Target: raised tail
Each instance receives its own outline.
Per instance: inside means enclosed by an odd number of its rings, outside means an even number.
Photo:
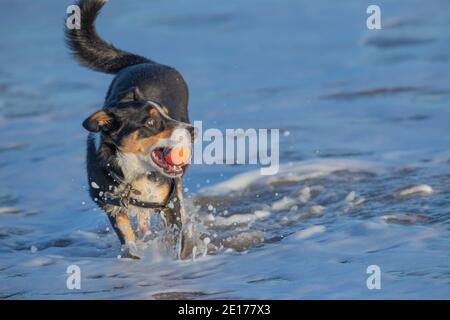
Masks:
[[[77,29],[70,29],[65,25],[65,32],[66,42],[76,60],[81,64],[93,70],[106,73],[115,74],[124,68],[138,64],[152,62],[151,60],[134,54],[123,51],[106,42],[99,37],[95,28],[95,20],[101,9],[108,0],[79,0],[76,4],[80,7],[81,28]]]

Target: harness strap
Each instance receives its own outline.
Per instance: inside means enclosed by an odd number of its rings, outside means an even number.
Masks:
[[[121,207],[127,208],[130,204],[137,207],[151,209],[163,209],[168,208],[168,205],[175,193],[175,183],[174,179],[171,179],[171,190],[168,199],[164,202],[166,203],[148,202],[139,200],[131,197],[132,192],[133,193],[138,195],[142,193],[139,190],[133,189],[131,184],[127,183],[124,191],[117,194],[118,193],[105,192],[105,198],[101,200],[103,200],[105,204]],[[111,177],[117,182],[121,183],[125,183],[125,182],[118,174],[111,170],[108,170]]]

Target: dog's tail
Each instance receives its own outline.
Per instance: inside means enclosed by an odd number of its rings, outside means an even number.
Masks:
[[[146,58],[120,50],[109,44],[100,38],[97,33],[95,27],[95,20],[101,9],[108,0],[79,0],[76,4],[80,9],[80,28],[70,28],[65,25],[65,32],[66,42],[76,60],[81,64],[96,71],[115,74],[126,67],[142,63],[153,62]]]

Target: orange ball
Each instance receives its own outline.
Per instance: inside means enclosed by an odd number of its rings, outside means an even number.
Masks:
[[[172,149],[165,150],[164,155],[165,160],[170,164],[179,166],[182,165],[186,165],[189,160],[191,155],[191,151],[189,147],[178,147],[174,148],[170,148]]]

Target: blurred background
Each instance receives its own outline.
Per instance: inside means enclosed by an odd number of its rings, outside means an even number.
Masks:
[[[364,235],[367,230],[351,229],[349,235],[340,228],[369,219],[390,216],[396,228],[411,228],[386,231],[387,237],[366,239],[368,244],[388,242],[387,248],[401,248],[389,270],[393,289],[376,297],[449,297],[448,219],[450,82],[450,1],[320,1],[268,0],[190,1],[172,0],[126,1],[110,0],[97,20],[97,29],[102,38],[119,48],[145,56],[179,70],[190,87],[190,121],[203,120],[203,128],[280,128],[280,163],[302,169],[302,163],[319,164],[318,173],[345,171],[347,175],[331,175],[324,181],[294,180],[283,186],[281,178],[257,189],[239,190],[239,205],[224,197],[218,203],[217,214],[252,212],[261,207],[282,213],[266,224],[247,226],[255,232],[267,232],[269,225],[277,225],[265,238],[275,242],[310,225],[322,225],[338,239]],[[53,277],[64,280],[66,261],[80,259],[93,270],[99,267],[94,257],[111,260],[119,246],[113,235],[100,232],[108,227],[106,219],[88,198],[85,169],[85,132],[81,125],[86,116],[100,108],[112,77],[82,68],[73,61],[64,45],[63,30],[66,8],[72,1],[50,1],[2,0],[0,15],[0,253],[0,293],[3,298],[42,298],[65,293],[64,282],[46,287]],[[301,276],[290,269],[278,277],[270,267],[266,275],[253,279],[251,274],[267,272],[253,269],[247,276],[214,284],[215,288],[198,288],[188,280],[183,284],[190,290],[205,292],[206,297],[280,297],[289,298],[366,296],[365,284],[346,287],[344,280],[334,287],[302,291]],[[228,180],[234,176],[256,168],[247,166],[195,166],[190,168],[185,184],[194,202],[209,203],[208,190],[214,190],[218,183],[241,185],[243,180]],[[318,184],[328,190],[310,206],[320,206],[325,214],[319,220],[297,221],[287,227],[280,220],[293,212],[293,205],[276,209],[272,201],[286,201],[304,187],[310,188]],[[103,282],[96,282],[94,293],[85,297],[150,297],[137,289],[124,295],[113,290],[110,279],[102,276]],[[349,207],[342,202],[350,192],[367,200],[366,205],[356,210],[350,222],[335,216]],[[398,245],[398,234],[417,235],[421,232],[434,235],[437,242],[414,244],[415,251],[408,247],[413,240]],[[381,7],[382,30],[368,30],[366,8],[371,3]],[[419,185],[419,196],[406,199],[388,196],[412,185]],[[362,164],[381,166],[385,172],[348,173]],[[367,252],[354,246],[356,260],[339,257],[336,261],[359,261],[362,267],[367,261]],[[226,273],[237,258],[207,261]],[[159,282],[152,292],[164,291],[168,283],[176,287],[180,282],[170,275],[164,284]],[[321,275],[336,276],[334,265],[323,268]],[[301,253],[296,261],[297,272],[306,269]],[[328,260],[341,250],[331,241]],[[255,250],[269,259],[271,251],[263,246]],[[407,269],[418,260],[428,262],[412,271]],[[310,279],[321,278],[313,271],[318,266],[311,262]],[[144,281],[124,276],[128,286]],[[408,281],[414,287],[394,285],[398,279]],[[387,262],[392,258],[390,251],[378,259]],[[338,279],[351,279],[344,270]],[[262,199],[254,199],[254,193],[267,195]],[[208,268],[197,264],[195,273]],[[120,272],[132,272],[121,264]],[[297,213],[306,211],[297,203]]]

